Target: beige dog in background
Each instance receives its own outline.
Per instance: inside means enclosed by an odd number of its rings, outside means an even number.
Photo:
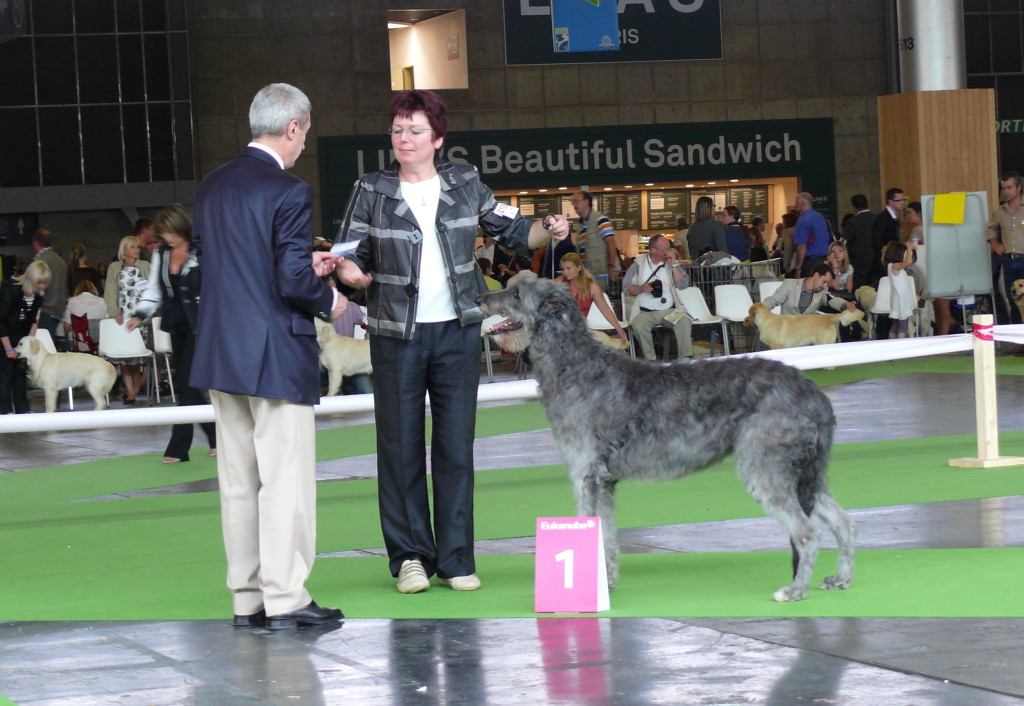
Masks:
[[[1024,318],[1024,279],[1019,279],[1012,282],[1010,290],[1012,299],[1021,314],[1022,318]]]
[[[51,353],[46,350],[40,341],[33,336],[24,336],[16,346],[17,356],[26,360],[36,383],[43,389],[45,396],[45,412],[56,412],[58,391],[70,387],[85,387],[95,402],[95,409],[99,411],[106,408],[106,397],[116,380],[117,372],[112,364],[100,357],[84,353]]]
[[[328,396],[336,396],[340,389],[343,376],[373,373],[370,355],[370,344],[368,340],[360,340],[338,334],[332,325],[319,319],[313,319],[317,329],[317,338],[320,351],[319,359],[329,373]]]
[[[774,349],[834,343],[838,342],[838,328],[839,324],[848,325],[863,319],[864,313],[859,310],[851,311],[847,310],[836,314],[775,315],[761,303],[756,303],[750,308],[747,323],[752,322],[757,326],[761,341]]]

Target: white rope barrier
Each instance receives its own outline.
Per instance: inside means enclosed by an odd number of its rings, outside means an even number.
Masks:
[[[195,405],[182,407],[160,407],[133,409],[111,409],[99,411],[58,412],[50,413],[7,415],[0,417],[0,433],[45,432],[120,427],[133,427],[210,422],[215,421],[212,405]],[[478,402],[515,401],[525,401],[537,399],[538,395],[536,382],[532,380],[518,381],[481,385],[478,394]],[[322,402],[314,407],[315,416],[373,412],[374,406],[372,394],[325,397]]]
[[[837,367],[947,354],[974,349],[978,432],[978,458],[950,459],[951,465],[975,468],[1024,464],[1024,458],[999,456],[995,393],[994,340],[1024,344],[1024,325],[991,326],[992,316],[975,316],[974,333],[931,337],[867,341],[748,353],[733,357],[755,356],[777,360],[802,370]],[[45,432],[117,427],[131,427],[210,422],[215,420],[212,405],[16,415],[4,415],[0,420],[0,433]],[[478,402],[527,401],[539,398],[535,380],[519,381],[481,385],[478,394]],[[316,416],[373,412],[373,394],[327,397],[313,409]]]

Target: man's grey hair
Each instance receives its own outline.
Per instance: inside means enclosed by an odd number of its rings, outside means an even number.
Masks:
[[[813,201],[813,197],[810,193],[806,192],[801,192],[796,195],[795,200],[798,201],[804,201],[809,207],[813,208],[814,203]]]
[[[309,120],[311,105],[307,96],[300,89],[285,83],[273,83],[262,88],[255,96],[250,107],[249,116],[252,138],[256,139],[265,135],[282,135],[291,120],[298,120],[301,126],[305,126]]]

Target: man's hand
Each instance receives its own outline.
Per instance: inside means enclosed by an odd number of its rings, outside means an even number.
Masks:
[[[993,253],[1000,256],[1005,253],[1005,246],[999,240],[995,239],[991,239],[989,242]]]
[[[851,301],[846,303],[845,307],[847,311],[854,312],[857,310],[856,304]]]
[[[123,315],[118,315],[114,317],[115,322],[119,325],[123,325],[124,321],[124,319]]]
[[[132,331],[136,329],[141,323],[139,319],[135,318],[131,318],[125,323],[125,327],[128,331]]]
[[[349,302],[348,298],[339,292],[338,295],[337,300],[330,314],[331,321],[335,320],[344,312],[347,307]]]
[[[610,266],[608,274],[610,281],[614,282],[619,280],[621,275],[620,271],[612,266]]]
[[[356,288],[366,288],[372,281],[372,275],[365,273],[353,262],[342,258],[338,258],[335,267],[343,283]]]
[[[324,251],[314,251],[312,254],[312,267],[317,276],[322,277],[331,274],[335,269],[338,258],[334,254]]]

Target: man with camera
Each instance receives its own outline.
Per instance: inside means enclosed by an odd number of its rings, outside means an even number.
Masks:
[[[646,360],[656,360],[652,332],[655,325],[671,329],[676,339],[679,359],[691,358],[693,354],[691,335],[691,320],[686,314],[677,292],[686,288],[689,283],[687,275],[676,262],[676,256],[669,240],[662,233],[651,237],[648,254],[638,257],[626,272],[623,282],[623,293],[634,298],[630,310],[629,321],[641,345],[643,355]]]

